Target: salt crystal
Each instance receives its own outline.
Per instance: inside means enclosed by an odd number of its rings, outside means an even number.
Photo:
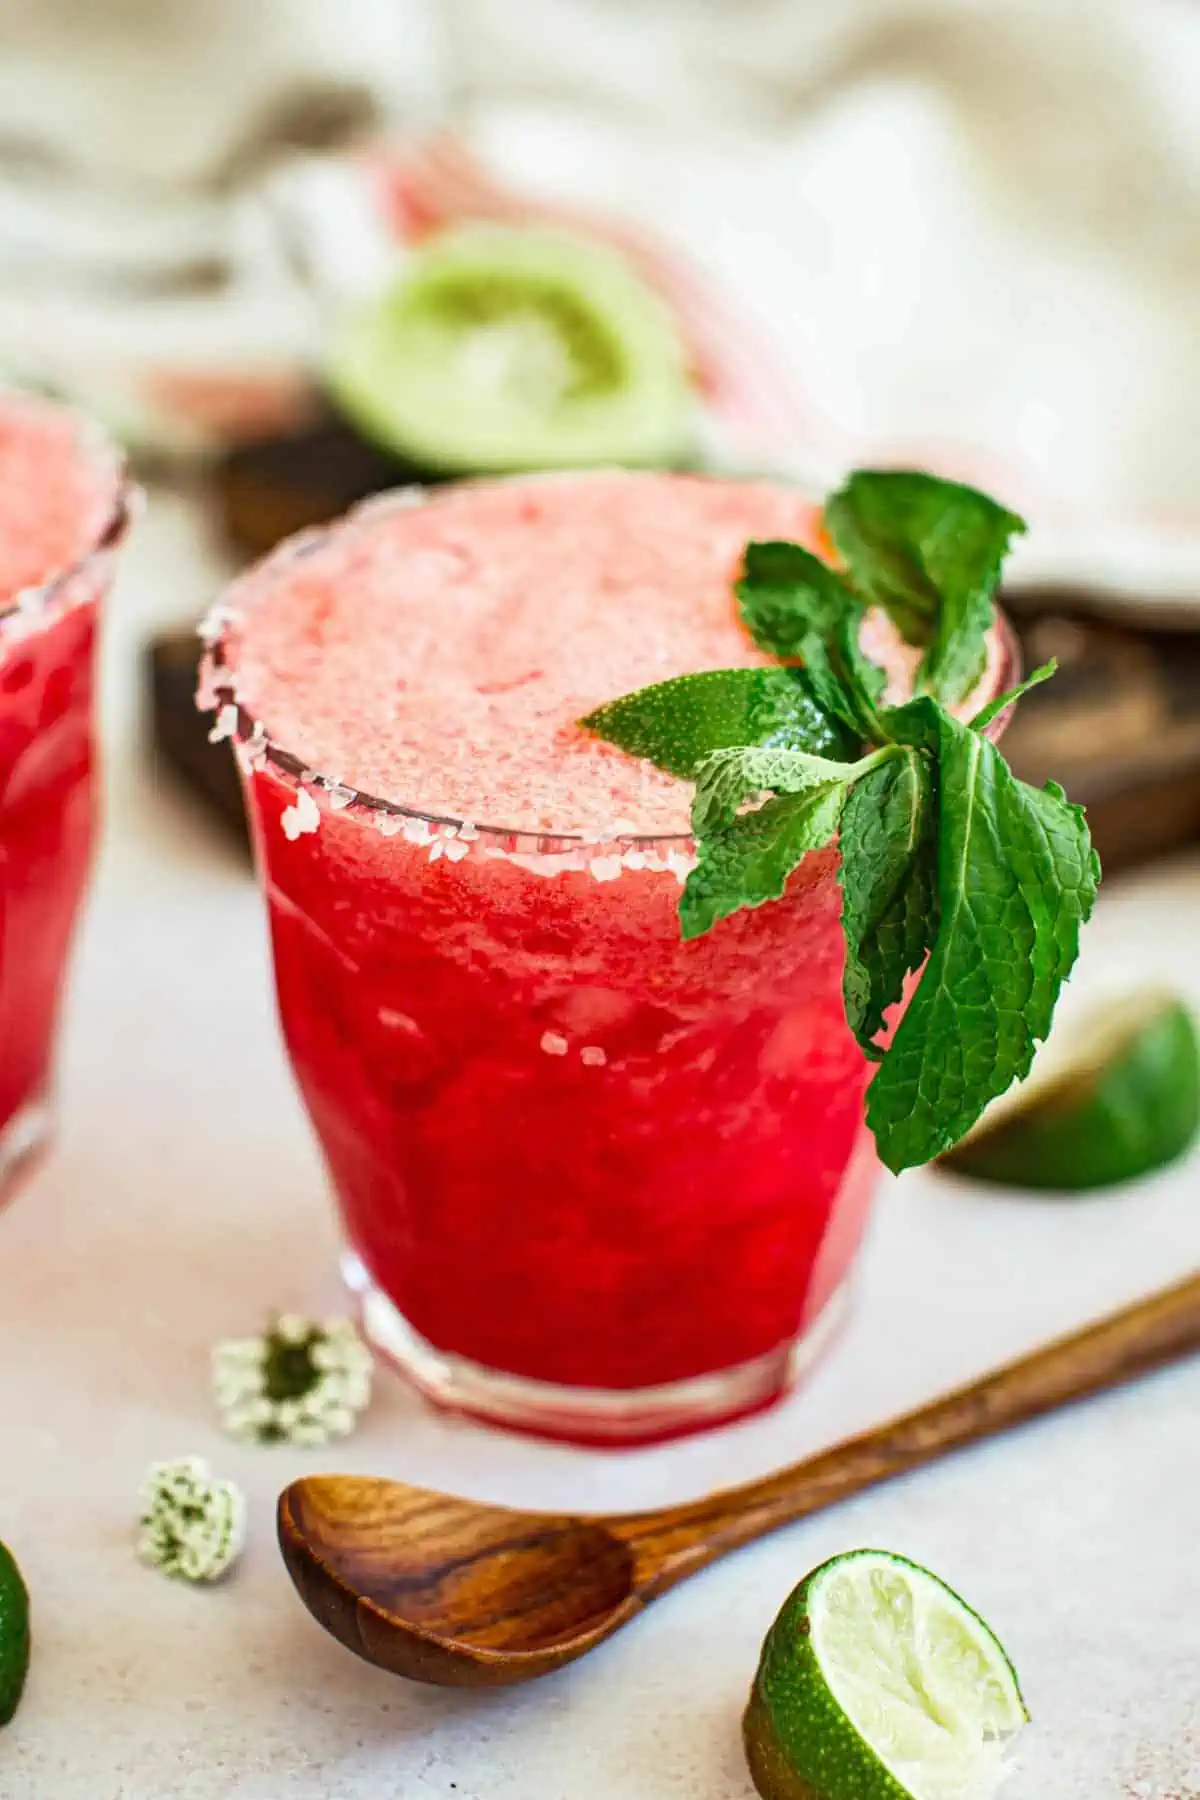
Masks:
[[[261,721],[256,721],[248,739],[244,740],[240,747],[241,758],[243,763],[248,769],[253,770],[261,766],[267,760],[268,741],[266,729]]]
[[[401,827],[403,834],[408,841],[422,847],[428,845],[433,837],[428,821],[421,818],[406,817]]]
[[[328,795],[331,808],[338,811],[350,806],[357,797],[354,789],[340,782],[331,780],[326,782],[326,791]]]
[[[446,859],[452,862],[458,862],[469,854],[470,845],[459,838],[446,841],[443,846],[443,853]]]
[[[429,847],[429,858],[430,863],[434,862],[442,856],[445,847],[443,841],[439,839],[435,839]]]
[[[606,1053],[602,1047],[594,1045],[585,1045],[580,1052],[580,1059],[583,1064],[594,1067],[604,1066],[607,1062]]]
[[[600,882],[618,879],[622,871],[622,859],[618,854],[593,858],[590,862],[589,869],[594,879]]]
[[[477,828],[472,821],[463,820],[458,828],[458,834],[461,839],[468,842],[477,839],[479,835]]]
[[[555,1032],[547,1030],[543,1035],[540,1041],[541,1050],[548,1055],[565,1056],[568,1050],[568,1042],[566,1038]]]
[[[386,838],[390,838],[404,832],[407,821],[400,815],[388,812],[380,812],[375,815],[378,829],[381,835]]]
[[[645,853],[639,850],[629,849],[623,853],[621,861],[626,869],[637,871],[643,870],[647,865]]]
[[[239,710],[235,703],[226,703],[220,707],[213,725],[208,735],[208,741],[212,744],[217,744],[234,736],[237,731],[239,720]]]
[[[623,818],[615,818],[597,828],[594,833],[594,839],[597,844],[612,842],[635,833],[637,828],[634,822]]]
[[[667,865],[681,885],[685,883],[696,864],[695,857],[673,849],[667,855]]]
[[[218,605],[212,608],[198,626],[197,635],[206,646],[211,646],[217,643],[233,621],[233,612],[228,606]]]
[[[299,788],[295,804],[284,809],[281,819],[282,828],[289,841],[294,841],[303,834],[316,832],[320,824],[320,812],[310,793],[304,788]]]

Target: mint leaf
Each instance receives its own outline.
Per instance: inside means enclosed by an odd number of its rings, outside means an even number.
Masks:
[[[653,685],[602,706],[580,721],[583,728],[679,777],[691,777],[706,754],[725,747],[758,744],[785,745],[835,757],[854,751],[855,744],[847,728],[819,705],[801,672],[778,668],[720,670],[688,675]]]
[[[952,706],[972,690],[984,670],[986,634],[994,619],[993,596],[1012,536],[1025,530],[1024,521],[977,490],[918,472],[858,471],[828,503],[823,517],[858,595],[867,603],[885,608],[908,643],[925,647],[917,688]]]
[[[783,893],[787,878],[805,852],[828,844],[836,834],[846,796],[853,784],[891,759],[907,753],[886,746],[849,765],[811,755],[763,748],[729,749],[713,753],[698,768],[692,818],[698,860],[681,896],[681,924],[684,938],[695,937],[741,906],[756,906]],[[752,812],[738,810],[765,792],[775,795]]]
[[[1092,845],[1083,806],[1071,803],[1060,786],[1050,781],[1041,790],[1012,778],[1030,816],[1032,829],[1029,854],[1035,865],[1036,891],[1043,911],[1041,919],[1042,941],[1047,947],[1043,978],[1051,1014],[1059,989],[1070,973],[1078,953],[1079,930],[1091,914],[1101,874],[1100,858]]]
[[[936,817],[930,760],[911,748],[867,774],[852,789],[842,814],[840,843],[843,898],[842,920],[846,946],[843,990],[847,1021],[867,1055],[877,1061],[884,1055],[873,1042],[883,1026],[885,1011],[900,1000],[907,975],[919,968],[934,937],[938,917],[934,856]]]
[[[794,795],[830,782],[847,785],[888,757],[899,753],[894,749],[880,749],[854,763],[837,762],[800,751],[755,747],[721,749],[707,757],[696,770],[696,788],[692,811],[692,828],[697,839],[732,823],[743,804],[769,790],[781,795]]]
[[[886,684],[886,674],[867,659],[858,642],[865,609],[841,577],[803,547],[782,541],[749,544],[737,590],[742,619],[760,647],[781,658],[798,659],[820,704],[859,738],[876,739],[877,733],[876,708]]]
[[[1049,679],[1057,670],[1057,658],[1051,658],[1048,662],[1040,666],[1022,682],[998,696],[982,708],[969,722],[972,729],[983,732],[1002,713],[1015,704],[1026,692]]]
[[[1058,789],[1033,790],[1013,777],[996,746],[928,700],[917,700],[893,716],[915,735],[938,743],[939,790],[936,880],[939,917],[929,961],[867,1097],[867,1118],[883,1161],[895,1171],[926,1162],[948,1148],[975,1122],[985,1105],[1028,1071],[1036,1044],[1048,1033],[1057,994],[1077,955],[1080,924],[1091,914],[1099,870],[1081,810],[1067,803]]]
[[[845,782],[832,779],[799,793],[771,799],[756,811],[741,815],[697,841],[697,865],[690,873],[679,902],[682,939],[692,940],[732,913],[782,896],[791,873],[807,851],[828,845],[836,835],[846,791]]]
[[[821,641],[830,637],[840,620],[850,611],[861,613],[861,604],[844,580],[811,552],[791,542],[768,541],[747,544],[742,574],[735,587],[743,620],[759,648],[782,660],[804,657],[804,640],[814,633]]]
[[[860,640],[863,612],[859,611],[845,615],[837,624],[834,631],[834,645],[840,678],[853,698],[858,717],[873,727],[877,725],[875,712],[881,701],[887,684],[886,670],[871,662],[862,649]]]

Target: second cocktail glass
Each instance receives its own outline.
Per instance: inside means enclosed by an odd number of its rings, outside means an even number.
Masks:
[[[98,614],[112,578],[116,554],[128,522],[129,496],[119,453],[95,427],[65,410],[25,396],[0,393],[0,1200],[13,1174],[43,1145],[50,1124],[54,1050],[68,951],[89,870],[94,823],[93,684]]]

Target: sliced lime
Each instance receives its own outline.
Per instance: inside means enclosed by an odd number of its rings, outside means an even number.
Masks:
[[[14,1558],[4,1545],[0,1542],[0,1726],[7,1724],[14,1715],[23,1690],[30,1657],[29,1599],[27,1590]]]
[[[1031,1189],[1079,1192],[1129,1181],[1173,1161],[1188,1149],[1200,1129],[1200,1053],[1195,1026],[1186,1007],[1170,993],[1144,992],[1108,1004],[1049,1039],[1028,1080],[989,1109],[974,1131],[940,1161],[946,1168],[978,1180]]]
[[[787,1599],[767,1637],[744,1721],[744,1740],[751,1774],[763,1800],[989,1800],[1003,1775],[1004,1746],[1028,1719],[1014,1669],[991,1630],[951,1589],[922,1567],[892,1553],[862,1550],[833,1558],[808,1575]]]
[[[416,467],[443,473],[483,473],[613,463],[660,465],[685,460],[690,448],[692,401],[680,336],[668,309],[624,258],[600,243],[564,232],[475,225],[441,233],[412,255],[391,284],[351,310],[334,329],[325,362],[325,380],[334,402],[362,432]]]

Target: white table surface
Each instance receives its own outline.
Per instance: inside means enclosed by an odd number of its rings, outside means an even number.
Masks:
[[[586,1455],[438,1420],[388,1376],[361,1431],[344,1445],[317,1454],[236,1446],[216,1430],[205,1377],[213,1340],[257,1329],[268,1308],[336,1308],[333,1213],[275,1033],[262,913],[250,878],[218,834],[169,784],[155,785],[138,740],[135,651],[152,622],[194,615],[220,575],[190,507],[159,495],[130,548],[106,649],[109,829],[77,964],[62,1066],[62,1130],[55,1157],[0,1218],[0,1530],[26,1569],[35,1608],[35,1659],[24,1706],[0,1739],[0,1797],[26,1800],[732,1800],[749,1796],[737,1725],[762,1634],[790,1585],[829,1552],[871,1543],[927,1561],[977,1604],[1011,1648],[1036,1719],[1006,1793],[1013,1800],[1179,1800],[1200,1790],[1200,1361],[1181,1367],[868,1495],[746,1551],[679,1591],[586,1662],[535,1687],[481,1697],[412,1687],[361,1664],[315,1627],[294,1596],[273,1543],[273,1499],[287,1479],[320,1467],[382,1472],[532,1506],[609,1508],[683,1497],[786,1462],[1200,1263],[1198,1161],[1115,1196],[1082,1203],[1035,1203],[916,1173],[882,1193],[850,1327],[806,1388],[773,1414],[669,1449]],[[236,1576],[218,1589],[194,1590],[139,1567],[131,1552],[137,1488],[148,1461],[201,1452],[250,1494],[251,1541]],[[1073,997],[1145,977],[1173,980],[1200,1004],[1200,859],[1190,857],[1113,886],[1103,895]]]

